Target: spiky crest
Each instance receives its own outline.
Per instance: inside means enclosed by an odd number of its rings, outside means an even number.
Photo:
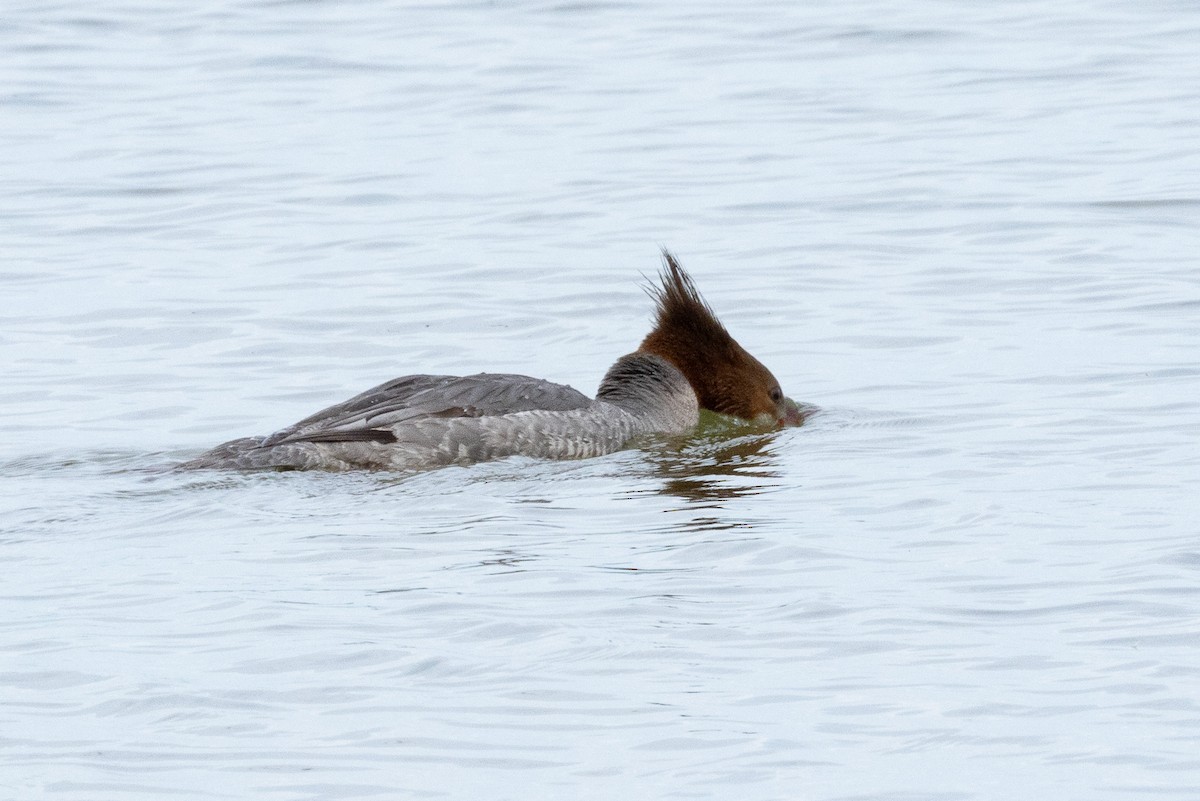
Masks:
[[[655,327],[640,345],[639,350],[657,355],[671,362],[684,374],[695,391],[702,408],[750,419],[760,414],[773,414],[775,404],[768,400],[769,393],[778,383],[770,371],[736,342],[697,290],[693,281],[671,253],[663,250],[664,267],[660,274],[660,285],[648,287],[647,291],[656,303]]]

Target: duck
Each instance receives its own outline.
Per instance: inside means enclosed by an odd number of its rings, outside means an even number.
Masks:
[[[463,376],[419,374],[396,378],[320,411],[268,436],[244,437],[225,442],[180,465],[184,469],[263,470],[369,470],[416,471],[452,465],[467,465],[515,456],[557,460],[591,458],[619,451],[645,435],[680,435],[696,430],[702,409],[770,428],[802,425],[804,416],[799,405],[786,396],[773,373],[733,338],[698,291],[693,280],[669,251],[663,250],[659,283],[646,288],[655,304],[654,326],[635,351],[617,359],[601,380],[594,399],[569,386],[523,375],[487,373]]]

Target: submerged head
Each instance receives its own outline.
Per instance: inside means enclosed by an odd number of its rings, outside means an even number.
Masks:
[[[664,268],[661,274],[661,287],[650,287],[649,292],[657,304],[655,327],[640,345],[639,351],[654,354],[670,362],[683,373],[696,393],[701,408],[764,424],[797,425],[801,422],[801,414],[796,404],[785,396],[778,381],[768,369],[734,340],[695,288],[693,281],[669,252],[664,251]]]

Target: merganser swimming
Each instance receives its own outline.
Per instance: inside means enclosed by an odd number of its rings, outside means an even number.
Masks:
[[[701,408],[770,426],[799,425],[803,420],[798,404],[786,397],[772,373],[733,339],[697,291],[691,278],[666,250],[660,286],[647,289],[658,306],[654,328],[635,352],[619,358],[603,378],[594,401],[568,386],[525,376],[483,373],[466,377],[415,375],[395,379],[317,413],[267,437],[235,438],[180,466],[185,468],[350,470],[355,469],[417,470],[453,464],[469,464],[516,455],[553,459],[594,457],[617,451],[638,435],[687,433],[697,425]]]

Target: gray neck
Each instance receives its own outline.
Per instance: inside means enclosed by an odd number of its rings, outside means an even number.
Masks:
[[[657,431],[684,432],[694,427],[698,421],[699,409],[696,394],[684,375],[674,366],[660,357],[651,354],[636,352],[619,358],[605,375],[597,392],[597,400],[609,403],[652,424]]]

